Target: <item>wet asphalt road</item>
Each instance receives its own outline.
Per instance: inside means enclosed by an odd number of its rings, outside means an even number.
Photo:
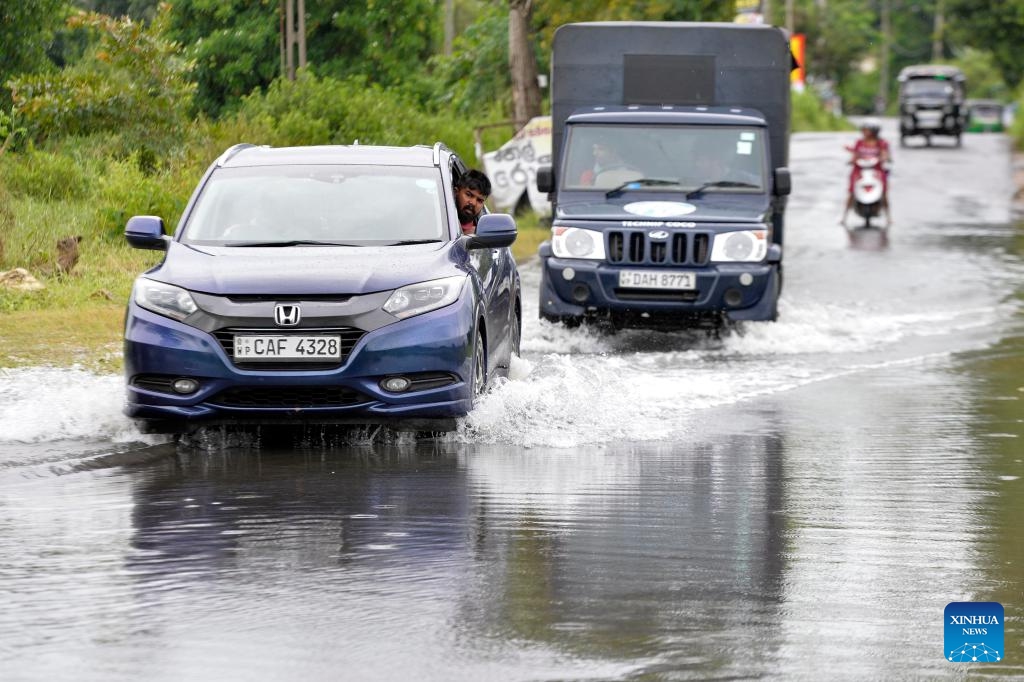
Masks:
[[[1021,617],[1024,594],[1024,315],[1024,233],[1011,221],[1008,140],[996,135],[967,136],[963,148],[897,149],[892,194],[895,221],[885,250],[853,240],[837,225],[845,187],[842,146],[850,134],[804,134],[792,140],[793,197],[790,201],[781,320],[725,339],[632,332],[606,338],[536,322],[536,264],[522,265],[528,308],[523,361],[454,435],[429,441],[378,433],[308,434],[300,440],[210,438],[194,447],[141,443],[118,413],[119,380],[71,373],[7,372],[0,399],[0,678],[7,680],[661,680],[693,679],[854,680],[1024,678]],[[953,664],[945,659],[942,609],[952,601],[998,601],[1005,607],[1005,658],[997,664]]]

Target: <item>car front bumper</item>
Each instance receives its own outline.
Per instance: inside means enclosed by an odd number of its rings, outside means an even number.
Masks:
[[[127,314],[124,347],[126,383],[125,415],[144,421],[165,421],[173,424],[228,423],[373,423],[408,420],[449,419],[464,415],[472,408],[472,362],[475,316],[471,299],[464,295],[456,304],[383,326],[362,335],[339,366],[328,369],[304,369],[299,365],[285,369],[238,368],[213,334],[156,314],[131,303]],[[397,375],[425,379],[422,390],[411,389],[402,393],[385,392],[379,384],[383,378]],[[190,395],[178,395],[168,387],[175,378],[190,378],[198,381],[199,389]]]

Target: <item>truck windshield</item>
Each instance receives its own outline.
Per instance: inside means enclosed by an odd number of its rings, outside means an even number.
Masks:
[[[633,190],[656,192],[686,192],[701,188],[703,192],[760,193],[765,192],[766,144],[764,130],[756,127],[722,126],[624,125],[575,124],[567,126],[565,164],[560,174],[562,190],[594,190],[616,195]]]
[[[905,96],[915,97],[948,98],[954,94],[954,87],[951,81],[926,78],[928,79],[912,79],[906,82],[903,92]]]

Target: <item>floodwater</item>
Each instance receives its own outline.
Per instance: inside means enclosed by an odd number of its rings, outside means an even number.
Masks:
[[[351,434],[307,433],[299,439],[209,437],[186,446],[140,435],[120,413],[121,378],[64,369],[0,370],[0,677],[5,680],[686,680],[690,679],[865,680],[1024,677],[1024,312],[1024,231],[1012,222],[1009,141],[1001,135],[967,135],[961,148],[895,149],[892,197],[895,219],[885,249],[850,239],[837,224],[845,192],[844,146],[852,134],[795,135],[781,318],[717,340],[700,335],[627,332],[609,338],[536,321],[537,264],[524,263],[524,357],[454,434],[428,441],[371,430]],[[943,647],[943,608],[954,601],[997,601],[1005,608],[1005,652],[998,663],[952,663]]]

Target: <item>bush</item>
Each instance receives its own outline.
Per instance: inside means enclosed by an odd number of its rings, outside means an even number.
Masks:
[[[173,229],[185,206],[199,175],[192,176],[183,169],[177,173],[167,172],[156,175],[148,175],[141,169],[136,158],[130,156],[127,160],[110,160],[104,175],[100,181],[95,199],[95,229],[101,238],[110,241],[122,241],[126,220],[135,215],[154,215],[162,217],[169,231]]]
[[[816,95],[806,91],[801,93],[796,92],[792,93],[791,104],[792,128],[794,132],[813,131],[830,131],[852,129],[851,125],[844,118],[833,114],[826,110]]]
[[[13,195],[32,197],[47,200],[56,200],[79,199],[88,196],[92,189],[85,169],[64,155],[40,151],[30,151],[23,154],[5,154],[0,161],[0,178]]]
[[[450,112],[438,113],[424,112],[420,106],[398,93],[384,89],[361,78],[342,80],[319,76],[307,69],[294,81],[280,79],[274,82],[265,93],[255,93],[245,98],[233,124],[263,134],[263,139],[235,140],[278,146],[310,144],[350,144],[356,140],[364,144],[398,145],[430,144],[441,139],[468,160],[473,158],[472,122],[451,116]]]

